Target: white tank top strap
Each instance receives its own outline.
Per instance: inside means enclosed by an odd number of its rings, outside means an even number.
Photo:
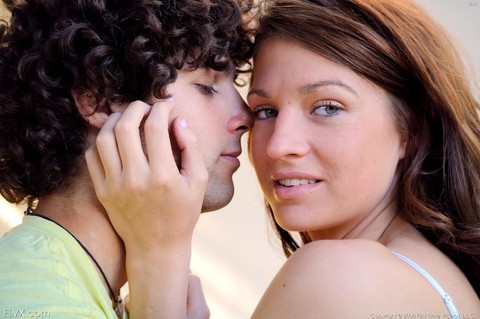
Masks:
[[[431,285],[435,288],[442,298],[450,314],[450,318],[454,319],[456,318],[460,318],[460,315],[454,304],[452,299],[450,296],[432,276],[424,269],[415,262],[399,253],[392,251],[394,254],[408,264],[416,270],[431,283]]]

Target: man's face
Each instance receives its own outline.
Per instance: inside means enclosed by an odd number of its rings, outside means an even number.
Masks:
[[[241,136],[249,130],[252,124],[251,113],[236,89],[233,82],[233,74],[225,72],[220,72],[207,68],[199,68],[195,71],[183,70],[179,72],[177,80],[168,87],[168,93],[173,96],[175,105],[170,118],[183,117],[188,121],[189,126],[195,132],[200,142],[209,174],[209,179],[203,204],[202,211],[205,212],[220,209],[229,203],[232,198],[234,190],[232,175],[239,167],[240,163],[237,157],[241,154]],[[175,150],[174,144],[174,152],[178,163],[178,154]]]

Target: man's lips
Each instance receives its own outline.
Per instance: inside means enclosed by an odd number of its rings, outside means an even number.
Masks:
[[[236,150],[231,152],[222,153],[220,157],[231,163],[234,166],[235,170],[239,168],[240,166],[240,161],[238,158],[241,154],[242,151],[240,150]]]
[[[235,157],[236,158],[240,156],[242,152],[242,150],[234,150],[236,151],[226,152],[221,154],[221,156]]]

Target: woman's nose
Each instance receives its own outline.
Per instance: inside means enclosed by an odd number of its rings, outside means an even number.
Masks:
[[[309,150],[309,146],[307,136],[305,135],[306,123],[304,123],[302,113],[293,111],[295,112],[279,112],[276,118],[272,133],[267,144],[267,148],[266,151],[269,156],[274,159],[279,159],[292,156],[304,156]]]

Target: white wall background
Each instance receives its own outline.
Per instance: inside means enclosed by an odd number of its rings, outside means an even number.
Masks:
[[[211,311],[211,319],[243,319],[249,317],[265,289],[283,262],[284,258],[279,244],[269,230],[263,208],[263,199],[253,171],[245,153],[241,158],[243,165],[235,175],[236,193],[232,202],[229,206],[219,211],[206,214],[201,217],[194,237],[194,253],[192,259],[192,271],[201,277],[205,292]],[[472,84],[479,88],[480,80],[480,0],[416,0],[421,4],[440,22],[444,25],[454,38],[458,48],[470,66]],[[2,198],[0,202],[0,234],[20,221],[21,215],[18,209],[5,203]],[[480,90],[476,91],[480,98]]]

